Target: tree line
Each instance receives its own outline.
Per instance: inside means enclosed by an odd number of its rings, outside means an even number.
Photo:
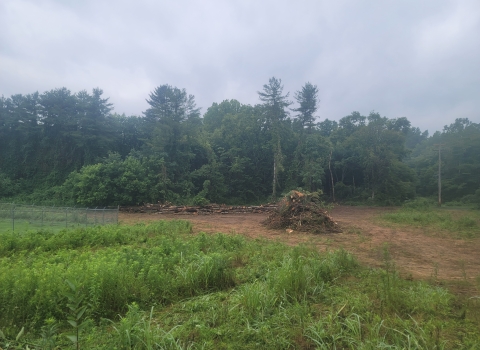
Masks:
[[[437,181],[439,164],[438,148],[441,148],[441,167],[444,201],[480,202],[480,124],[460,118],[431,136],[413,126],[406,117],[390,119],[372,111],[367,117],[355,112],[337,121],[317,118],[319,99],[317,86],[307,83],[293,94],[293,102],[285,91],[280,79],[272,78],[258,91],[259,103],[253,106],[232,99],[212,104],[202,116],[195,102],[195,97],[183,89],[168,85],[157,86],[146,98],[149,106],[142,116],[125,116],[111,113],[112,105],[100,89],[75,93],[65,88],[44,92],[0,98],[0,200],[20,200],[39,203],[66,203],[87,206],[134,205],[149,202],[169,202],[181,204],[205,204],[209,202],[245,204],[271,200],[292,189],[323,192],[325,197],[335,201],[368,202],[382,204],[399,204],[416,196],[435,197],[438,191]]]

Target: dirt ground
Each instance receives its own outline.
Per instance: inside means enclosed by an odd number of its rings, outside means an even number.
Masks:
[[[284,230],[276,230],[268,229],[261,224],[268,214],[189,215],[141,214],[133,214],[121,213],[119,220],[125,223],[142,222],[164,219],[185,219],[191,221],[194,227],[194,232],[221,233],[236,233],[252,238],[259,238],[280,241],[290,245],[295,245],[303,243],[314,246],[323,251],[342,248],[354,254],[360,262],[373,267],[383,266],[385,262],[385,246],[387,248],[396,268],[403,277],[414,279],[434,279],[456,285],[457,293],[462,291],[457,289],[463,284],[470,284],[464,287],[471,292],[477,278],[480,278],[480,238],[464,240],[449,238],[443,238],[424,233],[422,229],[412,228],[403,229],[388,227],[380,224],[377,218],[380,213],[393,209],[339,206],[329,212],[342,229],[343,233],[337,233],[317,235],[297,232],[288,233]]]

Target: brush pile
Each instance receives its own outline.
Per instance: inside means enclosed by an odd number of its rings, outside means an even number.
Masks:
[[[322,233],[341,232],[337,224],[322,206],[319,193],[314,193],[308,194],[297,191],[291,191],[278,203],[277,208],[264,222],[267,227],[275,229],[287,229],[287,232],[298,231],[317,233]]]

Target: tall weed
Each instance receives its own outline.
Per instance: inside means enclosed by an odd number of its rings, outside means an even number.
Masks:
[[[54,254],[39,251],[25,252],[15,256],[0,258],[0,328],[15,327],[25,324],[36,328],[51,316],[60,320],[63,316],[62,302],[66,290],[63,281],[67,279],[77,281],[84,286],[87,301],[93,306],[88,311],[93,318],[111,317],[126,310],[126,305],[135,302],[142,304],[165,303],[211,291],[229,288],[234,285],[234,273],[228,253],[217,253],[205,254],[197,250],[195,241],[184,242],[175,235],[163,235],[163,239],[155,239],[162,245],[149,248],[126,246],[122,248],[110,247],[95,251],[85,250],[57,250]],[[208,239],[217,240],[213,237]]]
[[[56,233],[47,230],[35,231],[29,231],[22,233],[18,233],[6,232],[0,233],[0,257],[9,255],[19,251],[54,251],[62,249],[78,249],[84,247],[103,247],[118,246],[130,244],[151,242],[154,245],[157,241],[157,235],[169,236],[173,236],[192,232],[192,225],[186,221],[159,221],[148,225],[140,224],[132,226],[112,225],[91,227],[87,228],[66,229]]]

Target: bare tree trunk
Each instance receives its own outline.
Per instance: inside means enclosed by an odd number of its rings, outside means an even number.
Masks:
[[[334,203],[335,201],[334,186],[332,170],[331,169],[331,162],[332,150],[330,151],[329,162],[329,169],[331,177],[332,196],[332,199]]]
[[[282,171],[283,171],[282,160],[282,156],[280,140],[278,138],[277,147],[274,151],[274,168],[273,181],[273,185],[272,196],[275,201],[277,197],[276,194],[276,188],[279,186],[278,181],[278,173]]]
[[[438,205],[440,206],[442,205],[441,192],[442,187],[441,184],[441,148],[442,144],[438,144],[439,157],[438,162]]]
[[[376,187],[375,182],[375,178],[374,169],[372,165],[371,174],[371,184],[372,196],[372,200],[374,200],[375,190]]]
[[[277,166],[276,162],[277,162],[276,156],[274,156],[274,163],[273,180],[273,186],[272,195],[274,202],[276,199],[276,188],[277,170]]]

